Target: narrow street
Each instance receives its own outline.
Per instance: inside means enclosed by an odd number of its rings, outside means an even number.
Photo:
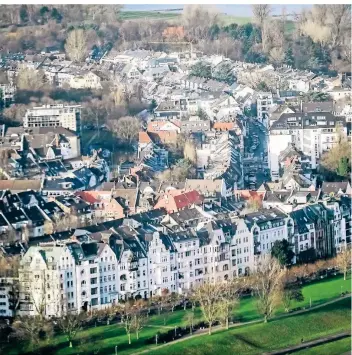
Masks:
[[[245,187],[253,190],[259,187],[263,182],[268,180],[267,147],[267,131],[263,125],[258,121],[254,119],[248,118],[247,121],[247,132],[244,143],[245,147],[245,152],[243,161],[244,167]]]

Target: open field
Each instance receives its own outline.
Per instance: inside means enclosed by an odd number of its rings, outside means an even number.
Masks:
[[[99,326],[82,331],[74,343],[74,348],[69,348],[63,336],[58,336],[53,339],[49,346],[55,350],[55,354],[64,355],[70,355],[77,354],[86,355],[91,353],[92,349],[100,349],[99,354],[112,354],[116,345],[118,348],[118,354],[131,354],[154,347],[154,344],[146,345],[145,341],[149,338],[154,337],[157,332],[165,332],[177,326],[187,326],[184,310],[178,310],[172,313],[168,313],[166,319],[166,325],[164,325],[164,314],[151,317],[148,323],[141,332],[139,341],[133,333],[132,338],[132,344],[128,345],[127,337],[124,329],[121,324],[115,324],[107,326]],[[291,308],[304,307],[309,308],[310,298],[312,299],[312,305],[317,305],[332,299],[339,297],[341,292],[351,291],[351,284],[350,280],[344,281],[342,275],[310,284],[303,287],[302,291],[305,297],[305,301],[298,303],[293,303]],[[244,322],[261,319],[257,310],[255,298],[251,297],[242,298],[239,306],[234,313],[234,318],[236,322]],[[342,313],[346,318],[348,322],[350,316],[348,302],[341,300],[338,304],[343,304],[344,312],[337,312],[342,320]],[[231,335],[234,331],[236,335],[238,330],[233,329],[229,331],[220,331],[219,333],[227,339],[231,339],[235,335]],[[24,352],[19,349],[12,348],[6,353],[9,355],[17,355]],[[198,308],[195,315],[195,324],[202,320],[201,310]],[[303,315],[291,316],[286,319],[298,319],[302,322],[303,316],[308,316],[308,313]],[[280,322],[284,322],[283,329],[288,326],[285,319],[271,322],[267,325],[276,324]],[[322,336],[323,326],[316,333],[312,333],[311,338]],[[335,326],[338,322],[333,319],[331,320],[332,327],[326,327],[326,330],[333,331]],[[284,347],[292,339],[286,338],[287,343],[281,341],[278,347]],[[245,334],[245,339],[250,339],[252,330],[248,330]],[[348,329],[348,327],[336,327],[336,333],[342,330]],[[244,325],[239,329],[246,329],[255,325]],[[282,308],[277,310],[277,314],[285,313]],[[206,341],[211,338],[205,337],[200,337]],[[320,314],[317,309],[313,314]],[[189,339],[185,344],[194,341]],[[42,348],[49,344],[41,344]],[[262,346],[269,346],[266,342]],[[260,332],[257,328],[253,328],[254,330]],[[296,332],[291,332],[293,337]],[[169,346],[164,349],[172,349]],[[326,326],[325,320],[322,324]],[[288,329],[287,334],[291,333]],[[342,322],[341,325],[346,323]]]
[[[180,16],[180,13],[169,11],[171,12],[163,11],[162,12],[156,11],[121,11],[120,14],[120,19],[124,20],[143,19],[172,19],[176,18]]]
[[[180,20],[181,16],[181,12],[169,11],[121,11],[120,16],[120,20],[129,20],[148,19],[155,20],[159,19],[166,20],[173,20],[172,22],[176,23]],[[226,26],[231,25],[229,24],[235,23],[239,25],[244,25],[253,21],[251,17],[229,15],[223,12],[220,17],[221,21],[221,25]],[[291,33],[294,29],[294,22],[288,19],[286,26],[287,33]]]
[[[263,323],[245,326],[228,330],[219,331],[211,336],[202,336],[173,344],[148,352],[148,354],[157,355],[167,354],[172,355],[181,354],[198,355],[235,354],[260,354],[277,349],[283,348],[300,343],[303,338],[306,341],[345,331],[350,330],[350,318],[351,312],[349,299],[344,299],[337,302],[303,314],[294,315],[278,320],[274,320],[266,324]]]

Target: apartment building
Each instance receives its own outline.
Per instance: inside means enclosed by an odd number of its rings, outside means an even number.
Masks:
[[[65,105],[62,104],[58,105],[47,105],[39,106],[28,109],[23,120],[23,125],[25,128],[34,127],[63,127],[79,134],[80,133],[81,119],[81,105]]]
[[[278,120],[274,122],[270,129],[269,140],[269,166],[271,171],[271,175],[273,182],[279,178],[279,157],[281,152],[286,149],[288,145],[293,143],[297,149],[310,158],[310,169],[316,169],[319,164],[319,160],[324,152],[339,144],[339,136],[341,133],[347,136],[347,127],[344,117],[338,117],[329,112],[311,112],[307,113],[292,113],[282,114]]]
[[[165,234],[155,231],[152,236],[152,239],[149,243],[148,260],[149,258],[149,285],[150,295],[160,295],[166,289],[172,292],[177,292],[179,275],[177,269],[177,251],[169,236]]]
[[[246,229],[243,223],[239,224],[241,226],[235,236],[234,235],[235,240],[238,238],[236,254],[238,271],[239,275],[254,272],[267,254],[268,256],[275,241],[286,239],[291,243],[292,241],[294,224],[292,218],[288,215],[275,208],[267,209],[263,209],[253,213],[247,214],[244,217],[244,221]],[[244,246],[240,246],[242,241]]]
[[[238,217],[218,219],[205,213],[201,215],[197,208],[182,210],[159,219],[153,224],[147,213],[128,217],[124,220],[105,222],[99,232],[90,233],[91,228],[77,230],[63,237],[52,235],[45,244],[30,247],[21,261],[20,274],[21,295],[20,300],[20,315],[34,315],[44,310],[46,317],[67,312],[86,311],[108,307],[119,301],[134,298],[147,298],[162,294],[166,289],[170,292],[184,293],[204,282],[221,282],[234,278],[249,275],[256,271],[261,262],[269,255],[275,242],[285,239],[289,242],[295,254],[292,262],[306,262],[315,258],[332,256],[347,241],[346,228],[351,229],[345,208],[346,204],[330,201],[325,208],[323,202],[307,205],[288,214],[284,213],[276,208],[264,209]],[[94,226],[94,230],[98,230],[100,226]]]
[[[207,180],[223,179],[226,185],[227,195],[232,195],[234,190],[243,188],[243,159],[241,151],[241,145],[240,140],[234,131],[228,131],[219,133],[214,132],[210,132],[206,135],[201,143],[197,145],[196,149],[197,161],[197,169],[199,177],[202,177]]]
[[[273,105],[273,94],[270,92],[261,92],[257,93],[257,117],[267,128],[269,124],[268,114]]]
[[[0,101],[2,101],[0,104],[0,106],[6,107],[10,105],[14,100],[14,98],[16,91],[16,86],[10,83],[0,83],[0,93],[1,93],[0,97]]]
[[[19,274],[20,293],[19,294],[19,315],[30,315],[28,316],[42,315],[48,317],[59,316],[71,311],[76,311],[80,308],[77,302],[76,283],[76,275],[75,260],[67,246],[63,247],[47,245],[49,246],[36,246],[30,247],[23,257],[20,263]]]
[[[14,300],[12,295],[14,295],[14,287],[18,281],[18,279],[16,279],[8,277],[3,277],[1,278],[0,279],[0,317],[13,317],[14,313]]]

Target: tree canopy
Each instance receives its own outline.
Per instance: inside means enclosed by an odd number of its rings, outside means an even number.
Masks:
[[[282,266],[286,266],[291,264],[294,256],[294,253],[291,248],[288,241],[285,239],[281,239],[283,240],[279,240],[275,241],[271,250],[271,256],[277,259]]]

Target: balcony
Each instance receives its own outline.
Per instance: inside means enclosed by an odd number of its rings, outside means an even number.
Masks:
[[[138,269],[138,265],[136,264],[132,264],[134,265],[130,265],[128,268],[128,271],[132,272],[133,271],[137,271]]]

